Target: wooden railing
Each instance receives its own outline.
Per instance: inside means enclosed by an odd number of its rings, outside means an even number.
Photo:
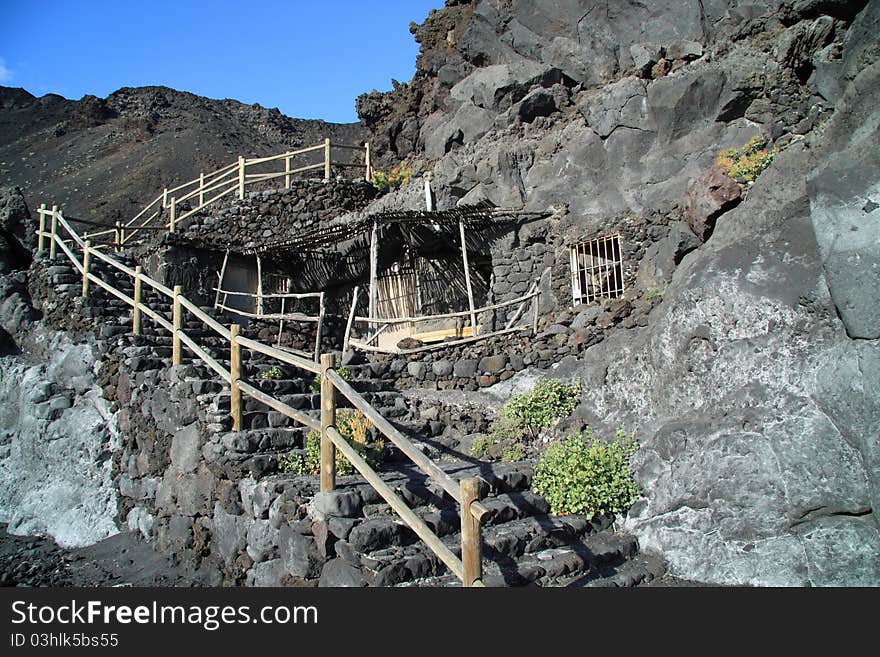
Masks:
[[[144,230],[175,232],[181,223],[206,207],[233,193],[237,193],[239,199],[243,199],[247,188],[272,180],[284,178],[284,188],[290,188],[293,175],[322,169],[324,182],[330,180],[332,167],[363,168],[365,180],[371,180],[372,170],[370,144],[356,145],[332,143],[328,137],[323,143],[271,156],[248,159],[240,155],[237,161],[208,174],[201,173],[197,178],[172,188],[167,188],[128,222],[117,221],[115,227],[84,234],[83,239],[95,240],[100,237],[100,244],[96,243],[96,247],[112,245],[117,251]],[[363,164],[333,158],[333,149],[363,152]],[[321,151],[321,162],[293,167],[293,158]],[[280,171],[273,170],[277,165],[284,165]]]
[[[356,315],[356,311],[360,289],[355,287],[351,308],[344,337],[343,352],[350,346],[368,352],[373,352],[406,355],[463,344],[532,328],[533,332],[537,333],[540,291],[536,280],[526,295],[508,301],[470,310],[436,315],[388,318],[380,318]],[[409,349],[403,349],[396,347],[381,347],[374,343],[385,331],[394,326],[408,324],[413,325],[452,319],[461,320],[478,316],[483,313],[518,305],[517,309],[506,323],[504,329],[488,332],[480,332],[475,320],[471,318],[472,335]],[[357,323],[367,324],[367,335],[360,339],[352,337],[353,326]],[[532,301],[532,318],[529,324],[518,323],[524,318],[529,301]]]
[[[181,364],[183,347],[187,348],[230,386],[230,411],[233,431],[242,429],[242,395],[250,396],[298,423],[321,432],[321,457],[320,490],[326,492],[336,489],[335,450],[340,450],[364,478],[465,586],[482,586],[481,521],[489,511],[479,500],[479,480],[474,478],[455,481],[375,409],[335,369],[335,354],[321,354],[320,364],[240,335],[239,325],[224,326],[185,297],[180,286],[168,287],[144,274],[140,266],[131,268],[92,246],[91,241],[82,239],[71,227],[55,205],[50,212],[43,206],[39,212],[38,251],[43,252],[48,238],[50,259],[55,260],[59,249],[82,276],[82,296],[87,298],[91,284],[95,284],[132,307],[132,333],[141,333],[143,314],[172,335],[172,366]],[[460,506],[461,528],[461,558],[457,556],[351,446],[336,428],[336,408],[339,395],[345,398],[426,475],[439,485]],[[321,407],[320,420],[290,406],[252,385],[242,378],[241,348],[261,353],[283,363],[321,376]],[[229,368],[225,367],[183,330],[183,315],[185,311],[192,314],[228,344]],[[93,256],[131,278],[133,283],[133,297],[117,289],[90,271]],[[170,302],[172,321],[143,302],[143,285],[149,286]],[[50,229],[46,230],[46,216],[50,217]],[[68,234],[66,239],[61,236],[59,229]]]

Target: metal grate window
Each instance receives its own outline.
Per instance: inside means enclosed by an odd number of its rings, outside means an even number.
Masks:
[[[620,234],[616,233],[595,239],[581,242],[570,246],[570,253],[573,301],[574,305],[589,303],[602,298],[612,299],[620,297],[624,292],[623,266]]]

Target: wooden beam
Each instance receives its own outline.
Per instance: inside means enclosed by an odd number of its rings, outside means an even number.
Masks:
[[[320,490],[325,493],[335,489],[335,448],[333,442],[328,434],[328,428],[335,427],[336,419],[336,390],[330,378],[329,373],[335,365],[335,353],[322,354],[320,359],[321,373],[321,443]]]
[[[316,330],[315,354],[314,358],[316,363],[319,362],[321,351],[321,346],[323,323],[325,312],[324,294],[322,291],[319,301],[319,307],[318,320]],[[282,298],[282,303],[285,301]]]
[[[56,256],[56,239],[58,216],[58,206],[53,204],[52,210],[51,227],[50,238],[49,259],[54,260]]]
[[[221,270],[218,274],[218,285],[216,289],[215,300],[214,306],[217,307],[219,303],[220,292],[223,286],[223,280],[225,273],[227,265],[229,254],[229,249],[227,249],[224,258]]]
[[[431,184],[432,176],[431,172],[426,172],[424,175],[424,190],[426,210],[429,211],[433,211],[434,209],[433,197],[431,188]]]
[[[180,285],[175,285],[173,289],[172,330],[172,365],[176,366],[181,364],[181,346],[179,334],[182,322],[182,315],[180,299],[182,288]]]
[[[257,317],[262,317],[263,313],[263,301],[262,294],[263,290],[262,283],[262,271],[261,258],[258,254],[256,258],[257,266],[257,288],[256,311]]]
[[[240,348],[238,340],[240,329],[239,324],[232,324],[230,327],[230,413],[232,420],[232,431],[240,431],[242,426],[241,391],[239,384],[241,376],[241,361]]]
[[[354,320],[358,298],[360,290],[359,286],[354,287],[352,303],[344,335],[343,344],[343,355],[348,349],[352,327]]]
[[[324,144],[324,181],[329,183],[331,172],[331,143],[330,138],[326,138]]]
[[[471,323],[473,335],[475,336],[477,331],[477,324],[474,299],[469,267],[464,222],[460,219],[459,224],[462,254],[464,269],[466,286],[468,295]]]
[[[238,161],[238,189],[239,199],[244,200],[246,174],[245,170],[246,164],[245,158],[243,156],[239,156]]]
[[[46,204],[42,203],[38,209],[39,219],[38,244],[38,252],[41,253],[44,251],[45,218]]]
[[[137,336],[141,331],[141,309],[140,309],[142,293],[142,281],[141,279],[142,267],[139,265],[135,267],[134,288],[134,298],[135,304],[133,309],[132,326],[132,333]]]
[[[365,153],[365,178],[367,182],[371,182],[372,178],[371,148],[370,142],[368,141],[364,143]]]
[[[90,270],[91,256],[91,243],[88,239],[83,246],[83,269],[82,292],[82,297],[85,298],[88,296],[89,286],[89,279],[88,275]]]
[[[369,304],[368,315],[371,320],[377,318],[378,288],[377,290],[378,270],[378,252],[379,248],[378,241],[378,222],[374,220],[371,232],[370,253],[370,269]]]
[[[460,481],[461,497],[461,538],[462,544],[461,549],[463,569],[462,580],[463,587],[471,587],[477,581],[482,579],[481,539],[481,528],[480,521],[476,519],[471,511],[473,503],[479,500],[479,480],[475,478],[469,478]]]

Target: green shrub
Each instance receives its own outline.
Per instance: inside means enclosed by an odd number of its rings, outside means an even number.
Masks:
[[[399,165],[394,167],[387,173],[377,170],[372,173],[371,181],[374,187],[382,191],[390,189],[395,189],[409,183],[413,174],[413,169],[406,164],[408,163],[404,160]]]
[[[352,409],[341,409],[337,411],[336,426],[338,431],[367,462],[372,468],[381,463],[384,451],[384,441],[380,440],[372,444],[368,443],[369,431],[373,424],[360,411]],[[307,434],[304,453],[291,452],[279,458],[279,469],[283,472],[314,475],[320,474],[320,432],[312,431]],[[335,460],[337,475],[354,474],[355,469],[340,451],[336,449]]]
[[[555,421],[571,414],[577,406],[580,394],[580,383],[566,384],[557,379],[543,379],[530,392],[515,395],[503,406],[499,419],[503,424],[496,422],[493,426],[493,433],[496,426],[509,437],[516,430],[518,425],[522,432],[519,437],[529,433],[533,438],[543,429],[548,427]]]
[[[495,432],[475,438],[470,449],[470,455],[479,458],[499,458],[503,461],[510,462],[523,460],[526,455],[525,446],[519,441],[523,431],[521,429],[516,434],[506,434],[502,432]],[[499,425],[497,421],[495,426]]]
[[[283,374],[281,368],[277,366],[275,366],[263,371],[260,376],[264,380],[273,380],[282,378]]]
[[[633,437],[627,437],[624,432],[618,430],[612,443],[600,441],[589,428],[581,435],[575,435],[550,445],[537,463],[532,484],[533,491],[544,496],[549,503],[553,514],[576,514],[593,515],[608,512],[618,513],[625,510],[635,502],[639,492],[629,465],[629,459],[639,447]]]
[[[344,381],[349,382],[352,380],[352,375],[350,370],[344,366],[335,368],[336,371]],[[320,376],[316,376],[309,385],[309,392],[316,394],[320,393],[321,385]]]
[[[505,462],[514,462],[523,460],[526,455],[525,446],[519,442],[505,445],[501,452],[501,460]]]
[[[741,183],[750,183],[755,181],[762,171],[771,164],[775,156],[775,151],[765,148],[767,141],[762,135],[756,135],[739,149],[731,148],[722,150],[716,160],[717,164],[724,170],[727,175]]]

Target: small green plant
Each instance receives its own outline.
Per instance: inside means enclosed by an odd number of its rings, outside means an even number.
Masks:
[[[591,516],[608,512],[618,513],[628,508],[636,501],[639,492],[628,461],[639,447],[633,436],[628,437],[621,429],[616,433],[614,442],[604,442],[596,438],[589,427],[583,434],[571,436],[549,446],[536,465],[532,486],[533,491],[544,496],[550,505],[552,514],[582,514]]]
[[[542,379],[530,392],[514,395],[502,408],[501,417],[518,422],[525,432],[534,437],[543,429],[547,428],[556,420],[570,415],[577,406],[581,390],[579,383],[566,384],[557,379]],[[511,431],[513,426],[506,426],[503,431]]]
[[[526,458],[526,448],[519,440],[519,433],[515,438],[505,437],[499,437],[501,433],[493,433],[476,437],[471,446],[470,455],[478,458],[489,459],[499,458],[503,461],[508,462],[520,461]]]
[[[488,457],[491,449],[494,446],[495,442],[489,435],[481,435],[474,439],[470,451],[470,455],[481,458]]]
[[[526,455],[525,448],[523,444],[519,442],[507,445],[502,449],[501,456],[501,460],[505,462],[514,462],[523,460]]]
[[[350,370],[344,366],[337,367],[336,371],[344,381],[349,382],[352,380],[352,374]],[[320,376],[316,376],[309,385],[309,392],[316,394],[320,393],[321,384],[320,381]]]
[[[360,411],[352,409],[341,409],[337,411],[336,426],[338,431],[367,462],[372,467],[376,467],[382,460],[385,445],[383,439],[370,444],[368,440],[372,423]],[[304,453],[291,452],[279,458],[279,469],[283,472],[314,475],[320,474],[320,432],[312,431],[307,434]],[[336,472],[339,475],[353,474],[356,470],[340,451],[336,450],[335,458]]]
[[[665,293],[665,289],[661,288],[657,288],[649,291],[644,295],[644,300],[650,300],[658,297],[662,297]]]
[[[377,170],[372,173],[371,181],[374,187],[382,191],[390,189],[395,189],[400,187],[409,183],[413,174],[413,169],[407,165],[405,160],[398,165],[394,167],[387,173]]]
[[[281,368],[277,366],[274,366],[266,370],[262,371],[260,375],[263,380],[276,380],[282,378],[283,374]]]
[[[759,134],[747,141],[740,149],[732,148],[722,150],[715,161],[729,176],[741,183],[750,183],[755,181],[762,171],[771,164],[775,156],[775,151],[767,148],[767,139]]]

